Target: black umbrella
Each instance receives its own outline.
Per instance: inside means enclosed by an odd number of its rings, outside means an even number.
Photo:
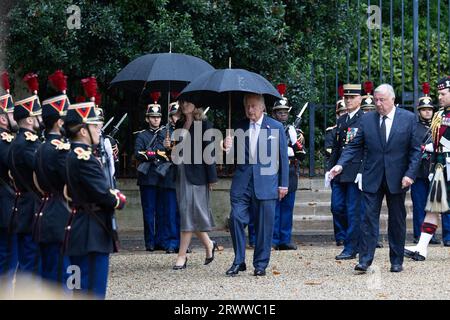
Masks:
[[[279,93],[270,82],[260,75],[243,69],[220,69],[207,72],[201,75],[190,83],[180,94],[179,100],[190,100],[201,106],[223,106],[228,104],[229,119],[229,127],[231,127],[231,109],[232,101],[242,101],[242,98],[245,93],[254,93],[263,95],[267,104],[271,105],[277,100],[282,98]]]
[[[167,90],[180,91],[190,82],[203,73],[214,69],[210,64],[203,60],[193,56],[170,52],[166,53],[148,54],[140,57],[134,60],[124,67],[111,82],[111,87],[119,87],[127,90],[141,93],[147,86],[153,91],[165,91]]]

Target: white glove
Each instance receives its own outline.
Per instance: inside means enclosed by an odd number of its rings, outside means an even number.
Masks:
[[[292,147],[288,147],[288,157],[292,157],[296,156],[294,155],[294,151],[293,151]]]
[[[329,177],[330,173],[328,170],[325,174],[324,185],[325,188],[329,188],[330,187],[330,183],[331,181]]]
[[[294,145],[297,141],[297,133],[294,127],[292,126],[290,126],[288,131],[289,137],[290,140],[292,145]]]
[[[425,151],[430,152],[434,152],[434,148],[433,143],[427,143],[429,144],[425,145]]]
[[[430,173],[428,176],[429,181],[431,182],[433,179],[433,175],[434,177],[433,173]]]
[[[361,192],[362,190],[362,174],[360,173],[358,173],[354,182],[355,183],[359,184],[358,185],[358,188]]]

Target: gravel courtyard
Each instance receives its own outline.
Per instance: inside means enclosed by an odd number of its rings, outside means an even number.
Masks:
[[[194,244],[193,253],[189,254],[187,270],[175,271],[171,269],[176,257],[160,251],[151,253],[140,250],[128,250],[111,256],[111,260],[107,299],[158,299],[167,300],[177,299],[186,300],[209,299],[293,299],[297,300],[332,299],[378,299],[382,300],[415,299],[448,299],[450,295],[450,249],[442,246],[431,246],[428,259],[424,262],[415,262],[405,258],[404,271],[398,274],[389,272],[388,248],[377,249],[374,264],[370,273],[363,275],[355,275],[353,270],[356,260],[344,261],[335,261],[334,257],[342,250],[331,243],[300,244],[298,251],[272,251],[272,256],[266,277],[254,277],[252,263],[253,250],[247,249],[247,270],[234,277],[225,277],[225,272],[233,261],[233,249],[227,244],[222,251],[216,252],[216,259],[208,266],[203,265],[205,253],[202,247]]]

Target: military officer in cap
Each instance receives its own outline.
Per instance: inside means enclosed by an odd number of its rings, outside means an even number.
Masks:
[[[156,249],[169,249],[163,247],[160,234],[163,213],[161,188],[159,187],[160,181],[160,177],[157,172],[157,167],[162,160],[161,152],[165,152],[164,141],[166,135],[162,127],[160,127],[162,113],[161,112],[161,107],[157,102],[157,98],[154,98],[154,103],[147,106],[145,121],[149,124],[149,128],[138,132],[135,144],[135,158],[139,161],[138,170],[138,178],[137,183],[140,187],[141,201],[143,213],[145,246],[147,251],[153,251]]]
[[[69,265],[69,258],[62,255],[62,245],[64,238],[65,227],[71,212],[63,193],[64,186],[66,182],[66,158],[71,146],[66,140],[63,127],[65,115],[69,106],[69,101],[66,95],[66,78],[60,69],[49,77],[50,84],[61,94],[46,100],[42,104],[42,116],[45,129],[45,142],[38,148],[36,156],[34,181],[42,201],[40,208],[35,214],[33,225],[33,239],[40,247],[42,266],[42,277],[46,280],[65,283],[67,276],[66,270]]]
[[[0,276],[0,298],[7,298],[12,291],[12,282],[17,264],[17,240],[16,235],[9,230],[9,222],[11,218],[12,208],[14,205],[15,193],[14,188],[10,181],[8,174],[8,155],[14,136],[14,132],[17,131],[17,124],[13,118],[13,114],[14,106],[12,97],[9,93],[9,79],[7,73],[2,74],[2,87],[6,90],[6,94],[0,96],[0,204]]]
[[[333,218],[334,235],[337,246],[342,246],[346,237],[346,232],[348,224],[347,219],[345,196],[342,191],[340,184],[330,181],[331,191],[331,210]],[[326,129],[325,142],[326,168],[328,168],[330,164],[329,163],[331,156],[335,139],[336,139],[337,125],[335,125]],[[347,114],[347,109],[345,105],[343,85],[338,86],[338,95],[340,98],[336,103],[336,121]]]
[[[27,274],[40,274],[40,258],[38,245],[32,238],[32,222],[34,214],[38,211],[41,201],[36,192],[33,181],[33,174],[36,151],[41,143],[39,137],[42,120],[41,115],[42,111],[38,96],[37,97],[38,84],[37,75],[29,73],[25,76],[24,80],[28,83],[29,87],[33,94],[32,96],[15,103],[13,115],[18,124],[19,128],[16,139],[12,142],[8,156],[8,165],[16,190],[16,197],[13,212],[10,223],[11,230],[17,234],[18,244],[18,271]]]
[[[336,183],[345,199],[346,203],[348,226],[344,243],[344,249],[335,259],[340,260],[355,259],[358,251],[360,232],[361,210],[361,191],[355,181],[361,165],[363,156],[362,152],[358,152],[360,153],[353,159],[351,164],[344,168],[343,173],[332,183]],[[356,135],[363,112],[360,108],[361,100],[361,84],[344,84],[344,99],[347,110],[347,115],[340,118],[337,123],[337,132],[329,164],[328,171],[336,164],[345,147]]]
[[[163,239],[163,245],[166,249],[166,253],[173,253],[178,252],[180,241],[180,217],[177,202],[175,184],[177,167],[171,164],[165,176],[161,177],[162,199],[163,217],[161,234]],[[162,133],[166,136],[164,143],[165,148],[169,150],[171,149],[172,145],[170,138],[175,129],[176,123],[180,117],[179,111],[179,106],[178,102],[170,102],[168,111],[169,117],[169,124]]]
[[[450,124],[450,77],[448,76],[439,80],[437,86],[439,103],[442,108],[434,114],[431,123],[431,134],[432,148],[428,143],[424,145],[425,151],[431,152],[431,179],[430,188],[425,209],[426,215],[422,224],[420,237],[416,246],[408,247],[405,248],[405,256],[413,259],[417,261],[422,261],[426,259],[428,246],[436,231],[440,214],[447,216],[449,211],[448,198],[450,195],[450,184],[448,180],[450,157],[450,132],[449,128]]]
[[[80,268],[81,282],[81,292],[91,294],[95,298],[103,299],[106,293],[110,253],[117,251],[113,226],[113,215],[115,209],[121,210],[126,205],[126,198],[118,189],[110,189],[101,164],[92,153],[99,141],[102,123],[95,112],[95,104],[91,102],[70,105],[68,110],[64,126],[72,147],[67,156],[66,165],[66,175],[67,183],[64,196],[70,201],[71,214],[67,224],[63,246],[65,254],[69,256],[71,265],[75,265]]]
[[[289,164],[289,182],[288,193],[282,200],[278,200],[275,210],[274,232],[272,242],[273,247],[277,250],[296,250],[297,246],[291,242],[293,217],[293,212],[295,201],[295,194],[298,187],[298,179],[299,161],[303,160],[306,153],[304,147],[304,139],[302,134],[296,130],[294,126],[287,123],[290,109],[287,99],[283,95],[283,99],[276,101],[272,110],[272,114],[273,118],[279,121],[283,124],[287,139]]]

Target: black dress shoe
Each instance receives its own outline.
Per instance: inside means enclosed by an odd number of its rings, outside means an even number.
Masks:
[[[254,276],[264,276],[266,275],[266,271],[262,269],[255,269],[254,272]]]
[[[416,244],[418,244],[419,240],[419,238],[418,237],[414,237],[413,243]]]
[[[187,265],[187,262],[188,258],[186,257],[184,264],[180,266],[178,265],[174,265],[172,269],[175,270],[177,270],[186,269]]]
[[[356,271],[363,272],[367,272],[367,271],[369,267],[368,265],[362,264],[360,263],[356,265],[354,269]]]
[[[450,241],[444,241],[444,243],[443,243],[445,247],[450,247]]]
[[[163,247],[159,245],[156,245],[154,248],[154,250],[158,251],[159,250],[163,251],[167,250]]]
[[[336,242],[336,246],[343,246],[344,245],[344,241],[343,240],[339,240],[337,241]]]
[[[278,250],[297,250],[297,246],[294,244],[289,243],[287,244],[282,244],[278,245]]]
[[[354,259],[356,258],[356,254],[350,254],[343,252],[342,253],[336,256],[335,259],[338,260],[349,260]]]
[[[237,275],[240,271],[246,271],[246,264],[244,263],[236,265],[234,264],[226,271],[226,275],[229,276],[233,276]]]
[[[151,246],[152,247],[146,247],[146,251],[152,252],[155,251],[155,248]]]
[[[376,248],[383,248],[384,246],[382,242],[377,242]]]
[[[167,254],[172,254],[176,253],[176,250],[173,248],[168,248],[166,251]]]
[[[408,258],[410,258],[416,261],[423,261],[427,259],[418,252],[419,251],[414,251],[414,252],[407,249],[404,249],[404,256]]]
[[[212,254],[210,258],[205,258],[205,260],[204,265],[208,265],[210,263],[214,260],[214,253],[217,249],[218,251],[218,246],[216,242],[217,241],[212,241],[213,245]]]
[[[403,269],[402,265],[391,265],[390,272],[395,272],[397,273],[403,271]]]

